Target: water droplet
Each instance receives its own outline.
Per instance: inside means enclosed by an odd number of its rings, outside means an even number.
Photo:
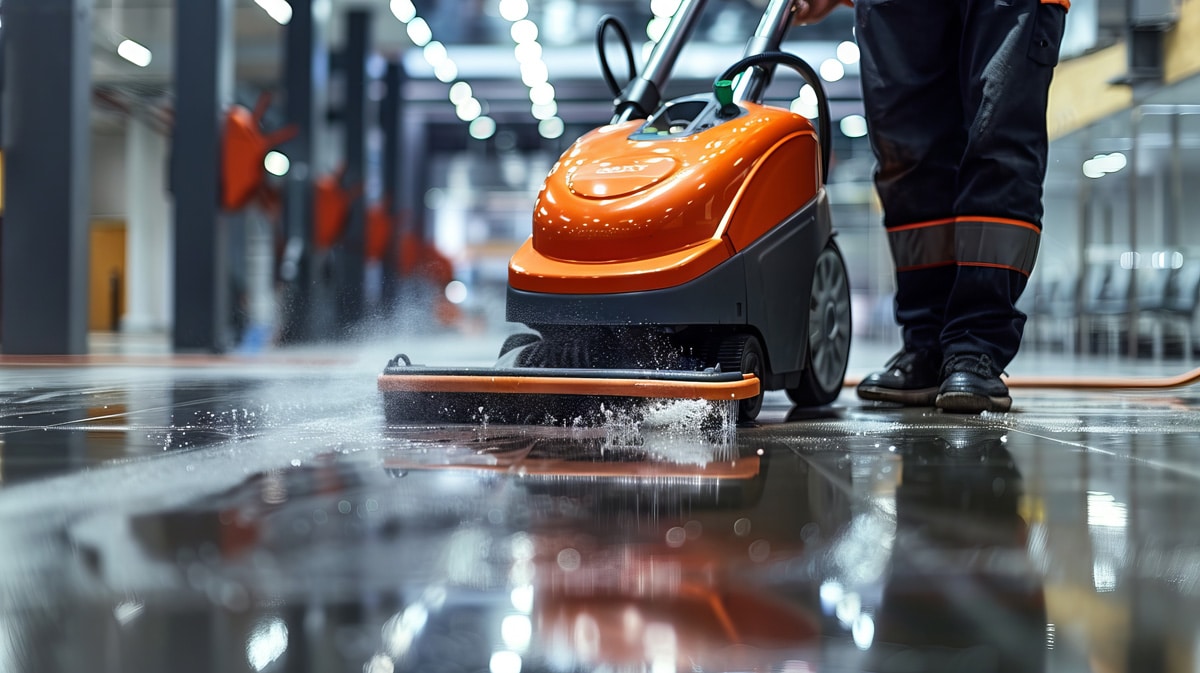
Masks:
[[[678,548],[684,545],[687,538],[687,533],[683,527],[671,527],[666,534],[666,541],[667,545],[673,548]]]
[[[766,540],[761,539],[752,543],[749,548],[749,555],[752,561],[759,563],[766,561],[770,553],[770,543]]]
[[[561,550],[557,556],[557,560],[559,567],[565,571],[570,572],[577,570],[581,564],[581,554],[576,550],[572,548]]]

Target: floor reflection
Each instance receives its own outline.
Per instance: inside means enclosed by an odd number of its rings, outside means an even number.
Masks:
[[[1200,469],[1192,467],[1195,423],[1132,397],[1123,407],[1108,398],[1068,413],[1068,402],[1051,395],[1021,414],[960,419],[922,410],[865,409],[849,404],[810,414],[772,405],[759,423],[723,440],[684,431],[623,433],[607,428],[467,426],[387,428],[371,391],[317,378],[227,381],[180,379],[134,390],[113,386],[11,393],[0,407],[0,598],[0,671],[469,671],[473,672],[674,671],[1192,671],[1199,620],[1200,535],[1189,525]]]
[[[850,624],[857,645],[870,645],[870,671],[959,671],[1030,672],[1044,670],[1047,620],[1040,576],[1034,572],[1026,553],[1027,525],[1018,513],[1024,485],[1006,445],[1007,431],[984,429],[941,437],[905,439],[895,444],[902,461],[900,481],[894,492],[896,531],[890,562],[871,627],[857,619]]]

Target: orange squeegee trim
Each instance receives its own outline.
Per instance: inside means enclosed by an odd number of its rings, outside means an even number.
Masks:
[[[620,378],[608,379],[558,377],[516,376],[408,375],[383,375],[378,377],[378,391],[385,392],[472,393],[491,394],[539,394],[653,398],[698,399],[713,401],[746,399],[756,396],[760,389],[759,380],[752,374],[745,374],[740,382],[699,382]]]

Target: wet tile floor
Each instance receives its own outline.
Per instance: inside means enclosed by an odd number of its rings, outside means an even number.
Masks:
[[[760,424],[723,439],[659,426],[616,440],[611,429],[507,427],[386,427],[372,379],[382,360],[229,362],[0,367],[0,672],[385,671],[517,673],[521,671],[973,671],[1194,671],[1200,660],[1200,425],[1198,389],[1152,394],[1018,391],[1015,413],[974,417],[862,406],[848,393],[831,410],[791,411],[784,396],[770,395]]]

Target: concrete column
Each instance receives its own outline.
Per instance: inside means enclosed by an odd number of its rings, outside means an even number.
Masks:
[[[313,255],[313,202],[314,198],[313,181],[320,167],[320,144],[317,139],[321,115],[321,105],[325,102],[328,83],[329,60],[325,37],[329,11],[329,0],[292,0],[293,16],[285,29],[285,58],[284,71],[287,123],[295,126],[298,132],[295,138],[280,148],[291,160],[291,169],[285,181],[283,220],[287,241],[279,275],[285,284],[282,301],[281,338],[286,342],[302,342],[314,338],[313,314],[314,286],[320,282]]]
[[[344,157],[346,168],[345,181],[350,186],[366,186],[366,90],[367,76],[366,72],[371,36],[371,11],[363,9],[354,9],[347,13],[347,33],[344,51],[344,98],[342,106]],[[344,330],[353,329],[364,316],[365,236],[366,202],[361,195],[352,204],[343,240],[337,249],[337,317],[339,326]]]
[[[406,201],[410,210],[410,220],[407,224],[408,228],[420,241],[431,240],[432,236],[427,227],[427,216],[425,202],[426,194],[430,187],[431,158],[428,137],[432,122],[425,114],[414,114],[408,119],[405,131],[405,154],[402,160]]]
[[[5,0],[4,5],[4,88],[5,212],[0,245],[0,346],[6,354],[81,354],[87,351],[89,244],[88,220],[89,196],[92,2],[88,0]]]
[[[142,333],[166,332],[170,327],[173,295],[169,291],[173,277],[168,262],[171,255],[172,227],[171,206],[164,176],[168,158],[166,137],[136,114],[128,119],[126,130],[126,193],[127,223],[126,252],[126,312],[122,317],[121,328],[123,332]]]
[[[206,0],[204,2],[176,2],[175,120],[171,170],[175,212],[175,268],[173,326],[173,345],[176,351],[222,351],[229,347],[230,289],[226,263],[227,241],[226,225],[220,213],[220,145],[223,114],[232,97],[232,46],[231,37],[232,0]]]
[[[405,116],[405,86],[407,78],[402,62],[398,60],[389,63],[386,72],[386,94],[381,107],[380,115],[383,143],[382,149],[383,189],[394,222],[399,222],[409,204],[404,198],[404,175],[402,159],[404,152],[403,124]],[[398,225],[393,227],[391,242],[383,261],[381,306],[389,308],[394,304],[398,293],[397,245],[401,232]]]
[[[5,70],[6,37],[7,31],[0,27],[0,138],[3,138],[5,107],[3,102],[5,86],[4,84]],[[0,206],[0,214],[4,209]]]

